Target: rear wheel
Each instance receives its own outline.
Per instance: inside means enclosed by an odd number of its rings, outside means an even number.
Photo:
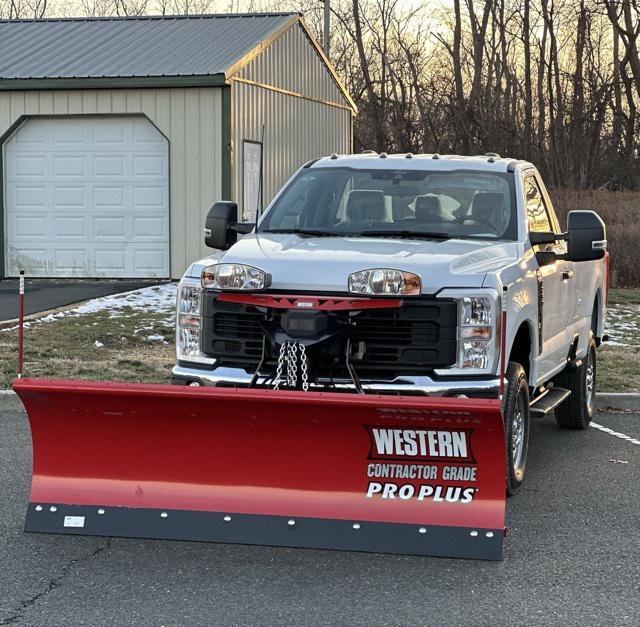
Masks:
[[[557,386],[570,390],[571,394],[556,410],[556,421],[560,427],[572,429],[586,429],[591,421],[593,413],[596,384],[597,367],[596,362],[596,347],[594,335],[590,331],[587,354],[583,359],[581,365],[571,370],[566,370],[558,375],[554,381]]]
[[[529,424],[530,420],[529,401],[529,391],[526,373],[522,365],[515,362],[509,362],[506,374],[507,383],[503,404],[503,413],[505,437],[507,474],[506,472],[507,494],[510,496],[514,494],[521,488],[524,478],[529,438]]]

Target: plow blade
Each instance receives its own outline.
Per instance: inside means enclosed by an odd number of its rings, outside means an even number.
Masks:
[[[499,400],[380,396],[309,392],[38,380],[20,379],[13,384],[29,416],[33,445],[33,477],[25,531],[239,543],[490,559],[501,559],[505,514],[505,458],[503,426]]]

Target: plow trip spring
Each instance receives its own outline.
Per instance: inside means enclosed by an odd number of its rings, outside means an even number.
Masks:
[[[13,385],[24,404],[30,421],[33,445],[33,476],[25,530],[37,532],[240,543],[488,559],[501,559],[505,517],[505,457],[503,424],[499,400],[388,396],[273,390],[191,387],[19,379]]]

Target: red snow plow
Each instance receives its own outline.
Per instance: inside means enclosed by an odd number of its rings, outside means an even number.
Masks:
[[[18,379],[13,387],[24,403],[30,421],[33,444],[33,477],[25,531],[274,545],[488,559],[501,559],[505,516],[505,457],[503,424],[499,400],[350,394],[273,390]]]

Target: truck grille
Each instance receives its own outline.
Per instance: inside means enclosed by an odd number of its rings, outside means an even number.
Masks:
[[[350,318],[349,335],[354,350],[361,353],[361,359],[351,359],[355,369],[364,376],[388,376],[401,373],[425,374],[434,369],[452,366],[456,362],[457,342],[457,306],[455,301],[439,301],[422,299],[395,309],[365,310]],[[202,351],[229,366],[239,366],[249,369],[258,365],[262,354],[264,332],[262,324],[268,320],[277,321],[282,314],[282,310],[271,310],[265,313],[252,306],[216,300],[216,294],[205,294],[203,305]],[[348,312],[335,312],[336,316],[346,323],[349,319]],[[314,361],[322,363],[322,352],[319,348],[320,354]],[[271,355],[267,354],[267,365],[274,362]],[[333,375],[341,375],[340,368]]]

